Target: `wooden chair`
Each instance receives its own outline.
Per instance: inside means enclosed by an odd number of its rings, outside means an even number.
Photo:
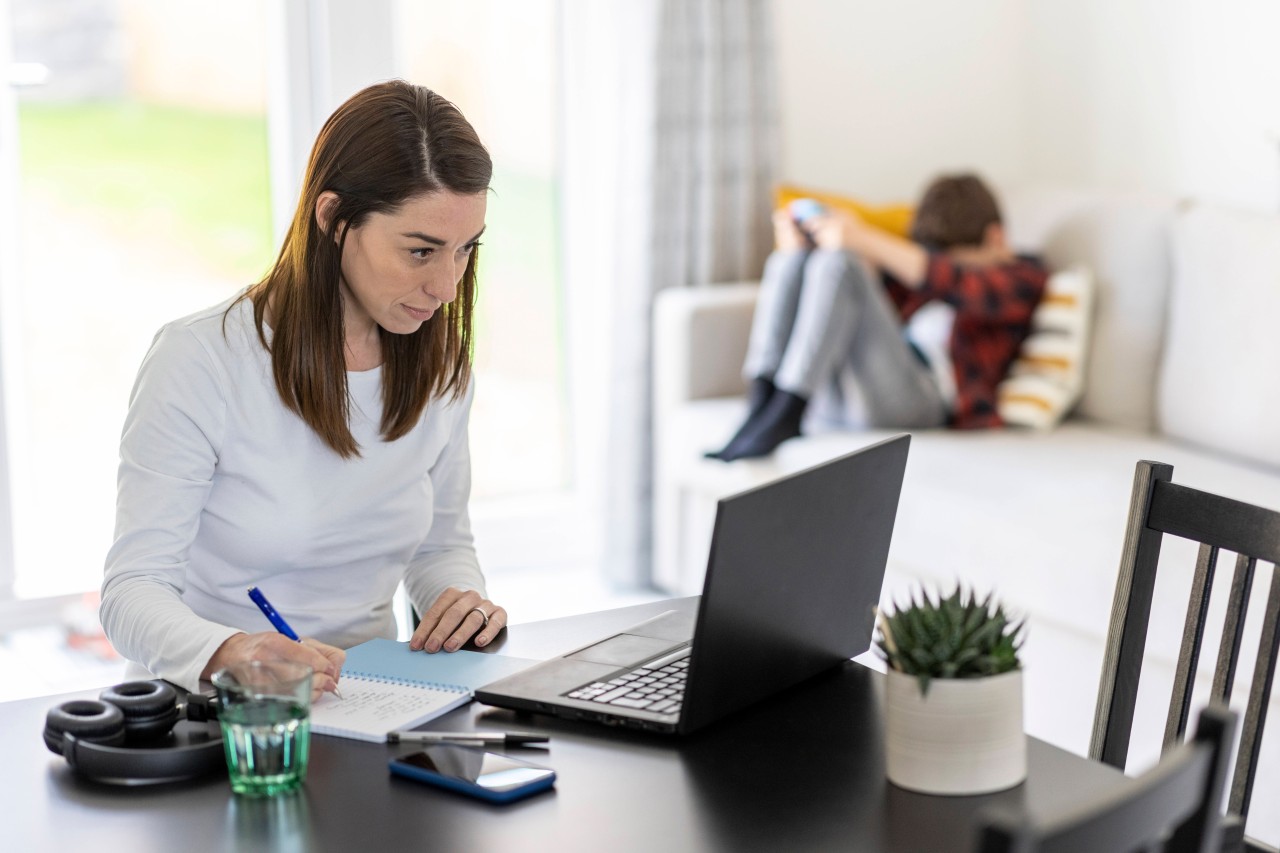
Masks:
[[[1236,715],[1225,709],[1214,705],[1201,712],[1193,741],[1175,746],[1154,767],[1120,792],[1064,815],[1039,820],[1005,813],[988,814],[979,826],[979,853],[1131,853],[1163,850],[1169,853],[1210,853],[1217,848],[1221,828],[1219,806],[1225,784]]]
[[[1090,756],[1124,770],[1128,751],[1162,539],[1168,534],[1200,544],[1162,746],[1166,749],[1183,740],[1219,550],[1237,554],[1209,702],[1229,705],[1243,641],[1246,611],[1258,562],[1273,564],[1270,583],[1227,808],[1222,850],[1274,850],[1245,837],[1244,831],[1276,666],[1280,599],[1280,513],[1171,482],[1172,465],[1143,461],[1137,465],[1095,716]]]

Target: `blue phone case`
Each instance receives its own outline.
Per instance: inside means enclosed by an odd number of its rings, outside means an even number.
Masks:
[[[812,198],[801,198],[792,201],[789,206],[790,215],[798,225],[803,225],[811,219],[826,214],[826,207]]]
[[[529,766],[550,770],[549,775],[504,791],[495,791],[458,777],[445,775],[418,767],[398,759],[392,759],[389,763],[390,772],[401,777],[429,784],[494,803],[506,803],[518,800],[553,787],[556,779],[555,771],[526,762],[520,762]]]

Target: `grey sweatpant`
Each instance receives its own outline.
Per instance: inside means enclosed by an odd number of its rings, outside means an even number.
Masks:
[[[746,378],[767,377],[781,389],[810,400],[815,415],[823,420],[859,428],[920,428],[942,426],[948,413],[933,376],[907,344],[897,312],[879,280],[859,259],[844,251],[816,250],[805,252],[773,252],[766,263],[744,366]]]

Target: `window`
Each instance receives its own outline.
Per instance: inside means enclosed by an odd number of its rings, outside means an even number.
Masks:
[[[564,534],[571,526],[573,476],[569,459],[570,413],[566,387],[564,318],[559,257],[556,43],[557,17],[556,0],[475,0],[467,3],[401,0],[394,6],[397,73],[454,101],[475,127],[491,153],[495,168],[481,259],[476,340],[476,396],[472,416],[473,512],[480,555],[488,572],[571,559],[575,538]]]
[[[568,484],[561,303],[559,284],[555,162],[554,7],[553,1],[456,3],[403,0],[397,4],[396,51],[402,75],[453,100],[473,124],[493,156],[495,169],[482,262],[477,323],[477,397],[472,422],[472,442],[485,450],[473,458],[475,497],[480,500],[561,490]]]
[[[163,323],[227,298],[262,275],[273,255],[268,186],[264,6],[252,0],[197,5],[138,0],[91,5],[45,0],[10,0],[14,60],[48,67],[45,83],[21,90],[18,101],[18,205],[22,255],[15,282],[6,279],[0,301],[19,321],[5,323],[6,353],[16,353],[3,376],[11,465],[17,597],[36,598],[97,589],[112,535],[119,434],[134,376],[154,333]]]
[[[17,598],[45,598],[97,589],[112,535],[119,433],[137,369],[156,330],[166,322],[226,299],[262,276],[274,257],[280,223],[296,203],[296,175],[320,121],[350,92],[391,72],[434,89],[458,103],[492,151],[495,170],[481,270],[476,336],[477,394],[473,415],[473,518],[485,569],[572,560],[574,510],[557,216],[556,0],[362,3],[336,0],[319,7],[240,0],[202,6],[153,0],[126,0],[89,7],[66,0],[9,0],[14,59],[50,70],[44,84],[23,89],[18,99],[20,268],[2,281],[4,359],[4,436],[10,449]],[[274,120],[287,109],[293,150],[282,159]]]

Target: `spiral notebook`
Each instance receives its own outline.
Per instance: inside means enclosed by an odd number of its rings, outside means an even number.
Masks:
[[[411,729],[469,702],[476,688],[534,665],[536,661],[490,653],[464,651],[431,654],[409,651],[407,644],[384,639],[374,639],[349,650],[339,683],[342,699],[327,693],[311,707],[311,729],[313,733],[384,743],[388,732]]]

